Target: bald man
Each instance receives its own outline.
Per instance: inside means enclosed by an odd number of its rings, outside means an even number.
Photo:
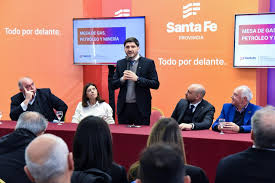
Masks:
[[[48,121],[52,121],[57,120],[57,118],[55,114],[54,109],[57,111],[63,111],[63,117],[61,120],[63,121],[68,107],[67,106],[64,102],[53,94],[52,94],[50,89],[48,88],[41,89],[37,89],[32,79],[28,77],[22,77],[18,82],[18,84],[20,92],[15,95],[11,97],[10,118],[15,121],[17,121],[21,113],[25,112],[26,111],[35,111],[45,116],[45,117]]]
[[[54,135],[50,134],[45,134],[38,137],[30,143],[26,149],[25,153],[25,157],[26,165],[24,169],[29,178],[32,182],[41,183],[71,183],[71,177],[74,167],[72,153],[70,153],[66,144],[62,139]]]
[[[173,118],[179,123],[179,127],[183,130],[196,130],[209,129],[212,123],[214,117],[215,109],[213,105],[212,105],[207,101],[202,98],[205,96],[205,88],[200,84],[193,84],[189,86],[187,91],[185,95],[186,97],[185,99],[181,99],[177,104],[171,116]]]

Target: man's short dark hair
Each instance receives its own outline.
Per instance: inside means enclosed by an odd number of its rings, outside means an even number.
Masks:
[[[139,174],[138,179],[139,177],[142,183],[183,183],[185,173],[184,166],[184,161],[181,153],[177,146],[170,145],[161,143],[150,146],[142,153],[140,160]]]
[[[124,48],[126,44],[126,43],[130,42],[134,42],[138,48],[139,46],[139,41],[134,37],[131,37],[127,38],[124,42]]]

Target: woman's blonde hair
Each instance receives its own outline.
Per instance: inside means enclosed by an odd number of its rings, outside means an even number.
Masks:
[[[176,120],[172,118],[163,118],[153,125],[152,129],[147,141],[147,147],[148,147],[154,144],[161,142],[169,144],[173,144],[177,145],[182,153],[185,162],[186,164],[186,159],[185,154],[184,145],[181,133],[181,131],[178,124]]]
[[[186,165],[186,159],[184,145],[183,140],[181,135],[181,131],[178,124],[176,120],[172,118],[162,118],[157,122],[153,125],[152,129],[147,141],[147,147],[148,147],[154,144],[161,143],[159,142],[170,144],[174,144],[179,147],[180,152],[181,151],[185,163]],[[138,169],[140,165],[139,161],[138,161],[131,165],[129,169],[128,174],[128,178],[129,182],[134,181],[137,177],[137,175]]]

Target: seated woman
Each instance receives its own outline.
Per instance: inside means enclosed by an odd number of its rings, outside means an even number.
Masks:
[[[78,123],[84,118],[91,115],[100,117],[110,124],[114,124],[115,123],[113,117],[113,111],[109,104],[108,104],[102,99],[101,98],[99,93],[95,84],[91,83],[89,83],[84,86],[83,91],[82,98],[82,102],[79,102],[75,111],[75,113],[72,118],[72,122],[74,123]]]
[[[112,140],[110,130],[108,124],[101,118],[93,116],[88,116],[81,121],[78,126],[75,135],[73,145],[73,154],[75,170],[72,176],[71,183],[85,183],[101,182],[124,183],[128,183],[125,168],[113,162],[112,147]]]
[[[178,125],[177,121],[176,121],[172,118],[163,118],[153,125],[152,129],[147,141],[147,147],[160,142],[165,143],[178,145],[180,150],[181,150],[183,158],[186,164],[186,160],[184,147],[183,140],[181,135],[181,131]],[[191,178],[191,182],[194,183],[209,183],[209,181],[205,173],[201,168],[190,165],[185,165],[186,171],[186,175],[189,175]],[[134,181],[137,177],[137,173],[139,166],[139,160],[132,165],[131,166],[128,172],[128,178],[129,182],[130,182]]]

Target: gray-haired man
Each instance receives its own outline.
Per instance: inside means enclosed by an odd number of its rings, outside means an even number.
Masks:
[[[253,146],[244,151],[228,156],[222,159],[219,163],[217,170],[215,183],[245,183],[243,182],[251,183],[271,183],[275,182],[274,170],[275,168],[275,108],[273,107],[269,106],[256,111],[252,118],[252,126],[251,137],[253,142]]]
[[[231,103],[226,103],[224,104],[220,115],[214,123],[213,122],[212,129],[215,131],[221,131],[228,133],[246,133],[251,131],[251,118],[255,112],[261,108],[260,106],[255,105],[251,103],[250,102],[253,96],[251,91],[249,87],[243,85],[238,87],[234,90],[234,91],[231,97],[232,101]],[[225,121],[224,125],[219,124],[220,119],[224,119]]]
[[[46,119],[40,114],[36,112],[25,112],[20,115],[14,132],[0,138],[0,179],[8,183],[14,183],[18,182],[23,183],[30,183],[23,169],[24,165],[25,165],[25,161],[24,157],[25,149],[29,143],[39,135],[43,134],[47,127],[48,123]]]

